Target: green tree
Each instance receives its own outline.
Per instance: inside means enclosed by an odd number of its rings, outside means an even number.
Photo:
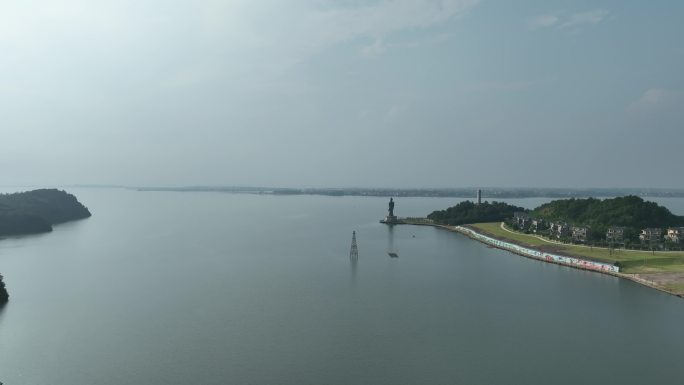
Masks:
[[[524,208],[515,206],[502,202],[484,202],[478,205],[470,201],[465,201],[444,210],[434,211],[428,215],[428,219],[432,220],[436,223],[448,225],[458,225],[482,222],[493,222],[502,221],[513,216],[514,212],[519,211],[525,211]]]
[[[3,304],[7,302],[9,298],[8,292],[6,290],[5,283],[4,283],[2,274],[0,274],[0,304]]]
[[[602,200],[593,198],[581,199],[576,198],[553,201],[540,206],[532,211],[531,216],[545,219],[549,221],[563,221],[571,223],[577,226],[590,226],[592,230],[592,240],[604,239],[608,227],[613,226],[626,227],[625,240],[638,241],[638,234],[641,229],[649,227],[657,227],[678,226],[684,223],[684,217],[672,214],[668,209],[653,202],[645,201],[639,196],[628,196]]]

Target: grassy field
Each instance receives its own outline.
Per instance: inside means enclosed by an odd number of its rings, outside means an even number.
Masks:
[[[621,268],[621,272],[628,273],[679,272],[684,272],[684,252],[656,252],[618,249],[614,250],[577,245],[559,244],[540,239],[536,236],[515,232],[510,232],[501,228],[500,223],[479,223],[470,226],[498,238],[504,238],[517,243],[540,249],[545,251],[571,255],[608,263],[618,263]]]
[[[678,283],[667,284],[663,287],[669,291],[677,293],[684,293],[684,283],[680,282]]]

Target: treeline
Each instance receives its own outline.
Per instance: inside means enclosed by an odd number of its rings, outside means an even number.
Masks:
[[[428,218],[439,224],[450,225],[458,225],[483,222],[493,222],[502,221],[513,216],[514,212],[519,211],[525,211],[524,208],[497,201],[489,202],[485,202],[478,205],[471,201],[464,201],[452,207],[442,210],[435,211],[428,215]]]
[[[608,228],[612,226],[627,227],[630,239],[641,229],[652,227],[684,226],[684,217],[672,214],[668,209],[653,202],[645,201],[641,198],[634,195],[602,200],[593,198],[557,200],[542,205],[532,211],[531,217],[544,219],[548,221],[562,221],[575,225],[590,226],[595,236],[604,236]]]
[[[3,276],[0,273],[0,306],[8,302],[9,296],[7,291],[6,290],[5,284],[3,280]]]
[[[48,232],[52,230],[52,225],[68,221],[90,217],[91,215],[88,209],[79,202],[76,197],[63,191],[55,189],[41,189],[26,192],[7,194],[0,194],[0,236]]]

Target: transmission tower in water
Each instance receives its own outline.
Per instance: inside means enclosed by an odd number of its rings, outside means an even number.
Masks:
[[[351,247],[350,252],[350,259],[354,259],[352,260],[358,259],[358,248],[356,238],[355,231],[353,231]]]

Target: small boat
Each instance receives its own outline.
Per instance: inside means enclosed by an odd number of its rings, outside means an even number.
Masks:
[[[388,252],[388,255],[392,258],[398,258],[398,254],[394,252]]]

